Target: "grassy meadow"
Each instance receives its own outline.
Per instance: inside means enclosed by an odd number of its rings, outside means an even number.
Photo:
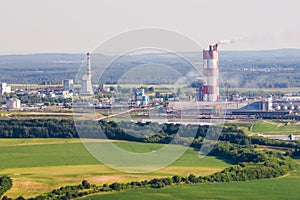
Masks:
[[[260,133],[261,132],[267,134],[280,134],[284,135],[293,134],[300,134],[300,124],[290,124],[287,122],[277,122],[266,120],[260,120],[255,122],[254,122],[252,130],[252,132],[256,133]]]
[[[0,154],[2,161],[0,164],[0,175],[7,175],[13,178],[13,187],[5,194],[10,197],[16,197],[22,195],[27,198],[41,194],[66,185],[78,185],[84,178],[92,183],[99,184],[117,182],[124,182],[149,179],[156,177],[172,176],[176,174],[185,175],[192,173],[199,175],[207,175],[223,169],[231,164],[214,157],[206,157],[199,160],[199,153],[190,147],[178,160],[165,168],[149,173],[125,173],[110,168],[102,164],[89,154],[79,139],[0,139]],[[138,153],[145,152],[149,152],[160,148],[164,145],[158,144],[150,144],[119,141],[113,141],[118,147],[129,151]],[[105,142],[99,140],[95,141],[91,140],[92,143],[101,142]]]

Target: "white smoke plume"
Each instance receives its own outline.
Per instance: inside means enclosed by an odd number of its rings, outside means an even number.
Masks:
[[[223,44],[224,45],[225,44],[229,44],[236,43],[237,42],[246,39],[243,37],[237,37],[230,39],[225,39],[221,40],[216,44],[220,44],[218,45]]]

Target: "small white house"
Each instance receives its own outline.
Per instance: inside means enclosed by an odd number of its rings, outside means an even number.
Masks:
[[[290,141],[295,141],[296,139],[295,135],[292,134],[290,135],[289,136]]]

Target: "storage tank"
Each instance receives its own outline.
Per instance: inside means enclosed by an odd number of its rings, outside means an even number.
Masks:
[[[280,105],[276,105],[275,104],[274,109],[278,111],[279,110],[281,110],[281,106]]]
[[[284,105],[280,108],[282,108],[282,110],[288,110],[288,106],[286,105]]]
[[[290,110],[294,110],[295,109],[294,105],[291,105],[287,108]]]

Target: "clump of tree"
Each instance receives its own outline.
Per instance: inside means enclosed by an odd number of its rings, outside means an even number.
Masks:
[[[7,191],[12,187],[13,182],[11,178],[7,176],[4,176],[0,177],[0,197]]]

